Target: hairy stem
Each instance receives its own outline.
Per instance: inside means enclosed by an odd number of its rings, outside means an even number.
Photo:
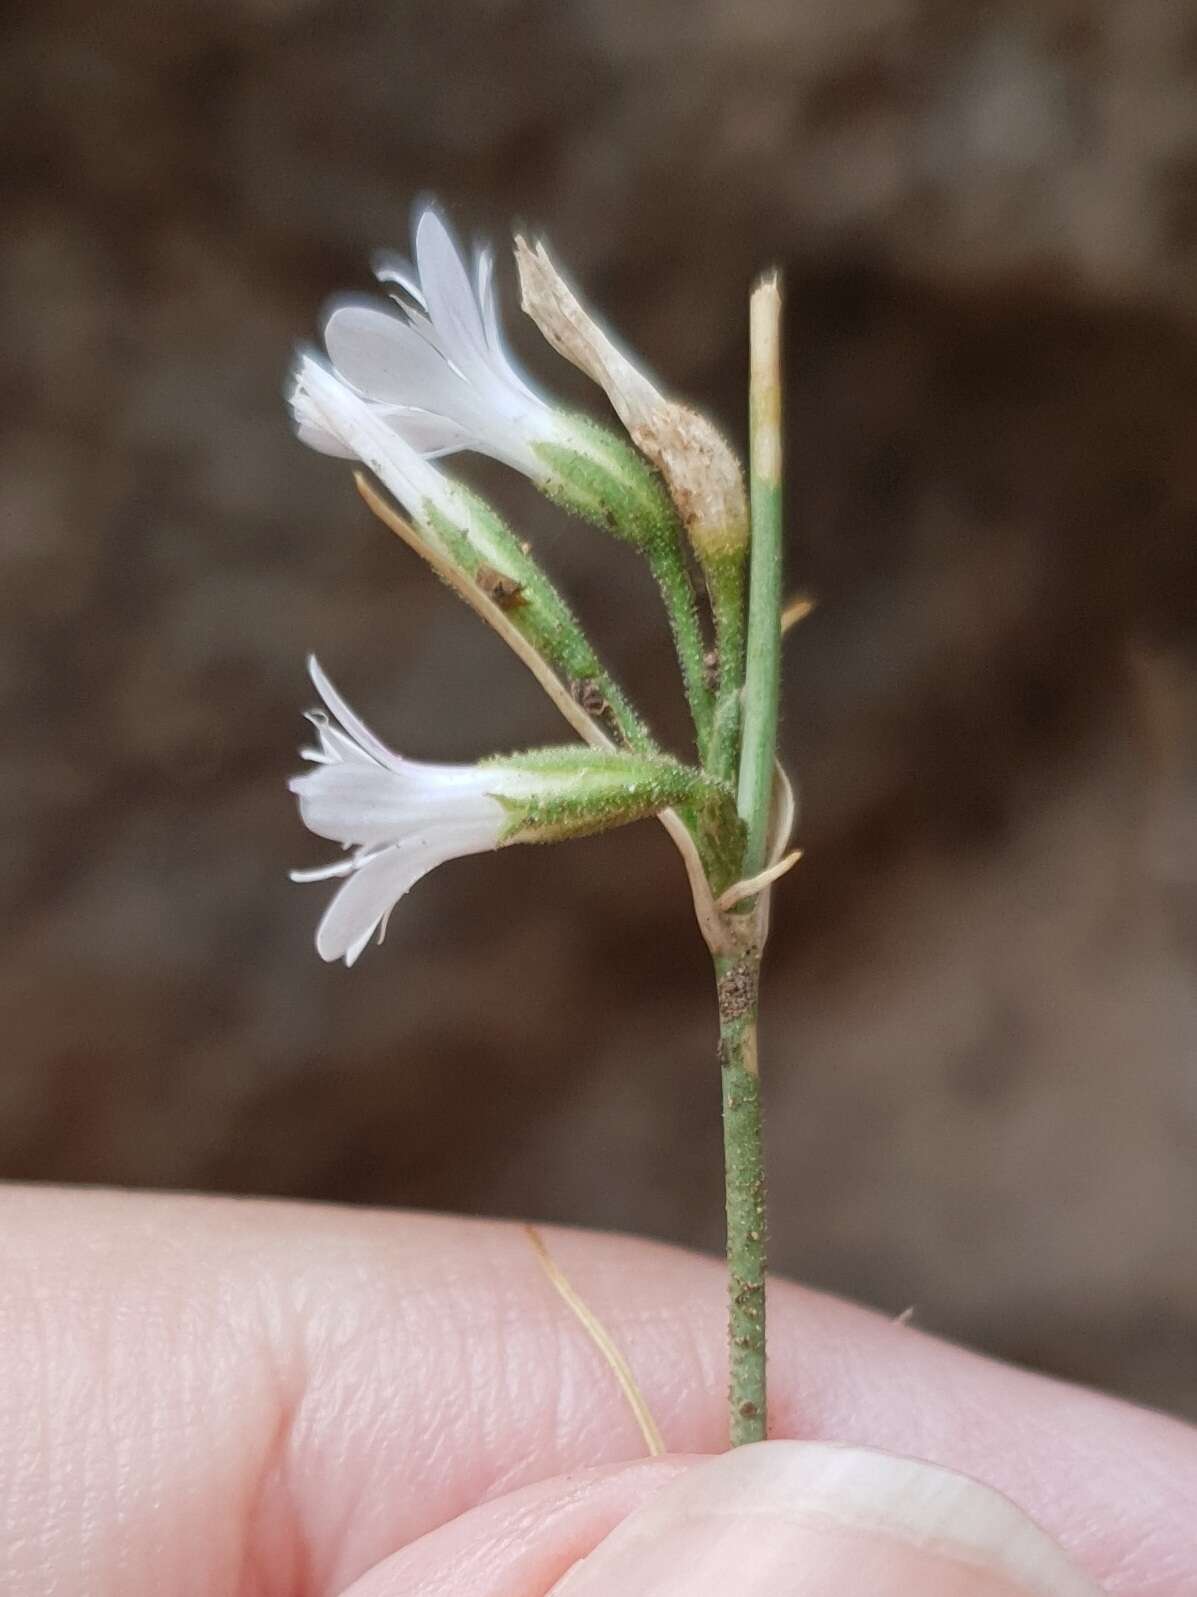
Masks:
[[[680,534],[656,539],[646,547],[645,553],[665,606],[694,726],[700,762],[706,764],[711,740],[713,709],[712,696],[706,674],[705,647],[697,610],[693,585],[682,548]]]
[[[434,547],[372,484],[362,471],[354,475],[357,490],[372,512],[439,575],[498,635],[529,670],[553,704],[579,737],[591,747],[610,749],[616,745],[592,715],[585,710],[552,664],[512,621],[510,616],[438,547]],[[729,946],[724,919],[716,905],[706,864],[692,830],[676,809],[663,809],[657,817],[682,857],[699,927],[712,954]],[[649,737],[646,746],[650,752],[656,749]]]
[[[757,1061],[757,1030],[759,951],[753,950],[737,958],[715,959],[719,1011],[725,1169],[729,1311],[729,1437],[733,1446],[766,1438],[766,1205],[760,1084]]]

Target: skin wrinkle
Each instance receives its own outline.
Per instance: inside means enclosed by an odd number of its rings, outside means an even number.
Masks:
[[[311,1589],[303,1529],[292,1513],[284,1515],[288,1523],[285,1534],[279,1523],[280,1507],[288,1501],[283,1483],[295,1407],[284,1397],[278,1403],[276,1419],[263,1449],[262,1457],[246,1496],[242,1522],[242,1562],[236,1588],[252,1597],[284,1597]]]
[[[475,1399],[472,1409],[479,1427],[470,1454],[485,1462],[485,1479],[479,1478],[480,1497],[489,1499],[535,1478],[540,1461],[565,1457],[564,1438],[573,1435],[575,1458],[582,1437],[570,1431],[566,1421],[568,1400],[578,1350],[573,1334],[581,1335],[571,1316],[564,1314],[525,1240],[523,1246],[531,1272],[516,1274],[520,1289],[513,1291],[510,1255],[505,1247],[492,1263],[497,1301],[488,1326],[495,1339],[494,1359],[484,1370],[472,1369],[470,1377]],[[504,1460],[512,1413],[531,1420],[519,1458]],[[529,1360],[524,1350],[534,1344],[537,1356]]]
[[[253,1597],[286,1597],[312,1589],[311,1554],[290,1481],[295,1425],[302,1400],[303,1377],[296,1374],[293,1337],[288,1338],[280,1316],[270,1310],[277,1307],[273,1294],[263,1290],[258,1306],[258,1331],[264,1360],[270,1371],[274,1416],[246,1497],[242,1534],[243,1556],[241,1586]]]
[[[395,1498],[407,1489],[405,1473],[388,1480],[369,1462],[385,1453],[388,1416],[384,1408],[372,1412],[363,1407],[374,1381],[391,1379],[385,1355],[395,1341],[404,1342],[405,1305],[401,1299],[394,1325],[385,1325],[371,1295],[366,1298],[369,1308],[356,1316],[348,1332],[336,1324],[336,1305],[321,1303],[297,1329],[308,1341],[306,1386],[294,1429],[291,1477],[295,1515],[307,1514],[310,1538],[324,1549],[312,1568],[312,1594],[338,1591],[370,1562],[376,1502]],[[421,1458],[425,1477],[436,1475],[436,1436],[432,1414],[420,1410],[403,1416],[408,1449]],[[336,1491],[319,1496],[312,1510],[313,1485],[323,1477],[336,1484]],[[424,1348],[413,1338],[408,1372],[421,1384],[416,1362]],[[450,1339],[444,1338],[438,1350],[444,1359]]]
[[[476,1508],[384,1561],[350,1589],[343,1597],[464,1597],[540,1597],[601,1540],[626,1514],[691,1465],[692,1459],[657,1459],[572,1473],[564,1478],[542,1482]]]
[[[551,1358],[538,1373],[536,1384],[540,1398],[551,1395],[551,1407],[545,1422],[546,1439],[551,1440],[553,1453],[559,1457],[587,1457],[593,1452],[598,1458],[613,1441],[618,1446],[626,1429],[628,1457],[638,1457],[645,1448],[637,1423],[625,1401],[620,1404],[619,1417],[589,1413],[586,1394],[605,1384],[616,1390],[615,1377],[573,1313],[562,1314],[560,1300],[544,1275],[542,1322],[550,1337]],[[498,1483],[487,1495],[497,1495]],[[627,1337],[629,1346],[637,1339]]]
[[[485,1261],[488,1268],[483,1274],[483,1283],[487,1284],[486,1276],[499,1277],[498,1303],[483,1296],[474,1312],[468,1318],[475,1333],[488,1328],[492,1335],[501,1328],[505,1334],[499,1335],[481,1363],[469,1362],[474,1380],[484,1395],[483,1412],[487,1412],[487,1382],[507,1369],[525,1370],[528,1366],[521,1347],[531,1328],[512,1319],[510,1286],[512,1263],[518,1269],[526,1255],[517,1238],[510,1233],[496,1232],[494,1236],[486,1236]],[[503,1473],[505,1485],[514,1485],[528,1479],[537,1466],[540,1474],[554,1473],[561,1465],[561,1459],[543,1451],[543,1419],[529,1427],[524,1413],[524,1425],[516,1430],[520,1438],[518,1455]],[[928,1424],[920,1450],[942,1457],[945,1439],[942,1419],[938,1426]],[[457,1445],[463,1450],[461,1456],[474,1457],[480,1440],[493,1442],[493,1438],[481,1436],[476,1431],[461,1435]],[[717,1425],[709,1424],[700,1430],[696,1444],[702,1451],[719,1445]],[[828,1425],[828,1405],[825,1393],[823,1401],[815,1411],[815,1434],[824,1434]],[[634,1328],[629,1326],[629,1320],[634,1322],[635,1314],[627,1320],[617,1314],[612,1329],[617,1336],[622,1336],[626,1326],[629,1337],[634,1336]],[[790,1406],[785,1403],[778,1429],[780,1434],[795,1434],[796,1427],[786,1411]],[[443,1515],[448,1518],[465,1506],[457,1494],[444,1504]],[[916,1347],[925,1347],[926,1339],[916,1332],[904,1332],[902,1337]],[[889,1338],[889,1330],[862,1316],[870,1332]],[[861,1398],[854,1396],[849,1406],[853,1415],[863,1413],[867,1406]],[[867,1391],[868,1379],[854,1372],[851,1387]],[[951,1432],[960,1428],[958,1414],[952,1413],[946,1440],[950,1446],[952,1440]],[[600,1300],[609,1290],[609,1279],[604,1271],[597,1288]],[[952,1382],[955,1374],[950,1357],[945,1367],[941,1367],[940,1376]],[[720,1272],[712,1265],[710,1273],[721,1298],[722,1284]],[[852,1345],[840,1342],[845,1367],[853,1368],[848,1348]],[[484,1484],[479,1478],[474,1484],[481,1487],[485,1494],[498,1478],[493,1476]],[[907,1386],[900,1361],[896,1372],[901,1386]],[[435,1454],[432,1461],[425,1460],[425,1473],[435,1476],[435,1469],[429,1470],[429,1462],[440,1462]],[[457,1293],[451,1293],[448,1320],[453,1323],[452,1302]],[[512,1244],[520,1250],[516,1259],[509,1257]],[[594,1296],[595,1288],[588,1283],[583,1288],[590,1296]],[[829,1325],[833,1347],[840,1340]],[[966,1408],[967,1430],[972,1430],[972,1418]],[[531,1340],[538,1350],[543,1346],[533,1333]],[[921,1406],[914,1402],[910,1411],[919,1415]],[[914,1394],[918,1384],[912,1380],[908,1387]],[[500,1264],[505,1254],[507,1269],[502,1271]],[[561,1254],[567,1268],[569,1251]],[[528,1258],[527,1267],[534,1270],[534,1261]],[[829,1411],[833,1416],[838,1405],[832,1404]],[[426,1309],[428,1298],[424,1295],[422,1308]],[[953,1355],[963,1361],[968,1355]],[[422,1390],[425,1384],[422,1379],[418,1384]],[[856,1371],[863,1369],[857,1360]],[[558,1244],[554,1242],[555,1251],[560,1252]],[[483,1458],[490,1450],[484,1447]],[[689,1441],[680,1445],[696,1445]],[[675,1360],[670,1368],[677,1369]],[[459,1353],[454,1363],[459,1364]],[[680,1444],[671,1440],[671,1446]],[[830,1305],[827,1318],[831,1318]],[[446,1372],[442,1371],[442,1384]],[[443,1383],[438,1390],[444,1391]],[[501,1245],[505,1239],[507,1247]]]
[[[676,1302],[633,1306],[620,1303],[617,1340],[639,1381],[641,1371],[652,1371],[656,1379],[649,1403],[670,1452],[703,1451],[702,1440],[694,1430],[693,1391],[718,1392],[721,1403],[726,1382],[723,1330],[714,1343],[697,1317],[679,1316]],[[575,1266],[587,1282],[586,1294],[598,1293],[597,1301],[620,1300],[622,1269],[586,1248],[586,1234],[564,1231],[551,1232],[554,1259],[572,1280]],[[725,1267],[721,1261],[690,1255],[687,1260],[690,1270],[716,1298],[725,1292]],[[724,1446],[721,1431],[716,1432],[711,1448]]]
[[[21,1360],[37,1378],[36,1421],[42,1421],[41,1456],[13,1487],[35,1487],[39,1468],[54,1482],[61,1481],[61,1501],[48,1516],[34,1498],[25,1522],[44,1525],[46,1569],[78,1548],[96,1549],[115,1574],[137,1578],[156,1567],[159,1543],[170,1523],[170,1509],[154,1523],[138,1523],[138,1499],[152,1502],[161,1473],[161,1436],[169,1427],[173,1396],[157,1379],[174,1362],[161,1307],[159,1282],[152,1272],[136,1291],[127,1282],[120,1254],[105,1262],[116,1267],[113,1296],[107,1310],[86,1291],[86,1243],[82,1244],[79,1276],[57,1266],[43,1278],[30,1270],[28,1292],[9,1301],[16,1305],[16,1333],[27,1352]],[[10,1547],[12,1579],[5,1589],[22,1590],[29,1575]],[[127,1423],[141,1404],[147,1407],[140,1437]],[[12,1403],[18,1433],[24,1429],[22,1406]],[[188,1439],[175,1422],[174,1440],[185,1448]],[[12,1293],[11,1269],[4,1285]],[[164,1356],[139,1356],[146,1349]],[[115,1483],[115,1504],[107,1505]]]
[[[542,1389],[552,1377],[544,1374],[542,1328],[551,1322],[528,1312],[522,1293],[527,1277],[513,1291],[510,1247],[479,1227],[480,1248],[468,1274],[459,1271],[455,1254],[434,1255],[427,1280],[414,1291],[405,1291],[399,1311],[407,1344],[430,1361],[427,1379],[419,1371],[416,1383],[426,1397],[415,1419],[420,1427],[411,1444],[423,1452],[422,1477],[452,1483],[443,1500],[442,1517],[449,1520],[495,1491],[497,1481],[521,1482],[535,1476],[545,1453]],[[513,1447],[508,1414],[537,1417],[516,1459],[502,1456]],[[530,1338],[537,1346],[538,1357],[530,1360],[523,1352]]]
[[[160,1451],[160,1477],[168,1482],[176,1452],[185,1451],[191,1460],[191,1502],[182,1499],[176,1507],[180,1538],[189,1527],[195,1546],[194,1567],[183,1590],[205,1597],[212,1586],[236,1588],[254,1542],[268,1538],[270,1522],[251,1515],[250,1505],[268,1474],[272,1442],[285,1417],[285,1396],[277,1382],[282,1342],[264,1327],[261,1292],[246,1294],[219,1264],[209,1298],[185,1302],[181,1315],[176,1285],[168,1281],[158,1284],[159,1334],[164,1352],[160,1374],[165,1388],[149,1417],[150,1424],[173,1408],[176,1423]],[[158,1551],[157,1585],[166,1588],[177,1579],[178,1550],[167,1540]],[[274,1545],[288,1562],[297,1555],[296,1540],[281,1535]],[[206,1560],[213,1566],[206,1580],[200,1573]],[[151,1508],[145,1516],[153,1522],[160,1518]],[[226,1399],[229,1391],[239,1394],[236,1403]]]
[[[468,1280],[454,1278],[454,1289],[462,1311],[461,1317],[451,1316],[454,1336],[459,1339],[458,1381],[445,1385],[445,1400],[455,1420],[455,1434],[441,1437],[449,1474],[456,1458],[472,1460],[468,1475],[461,1479],[458,1512],[495,1491],[495,1483],[509,1473],[513,1478],[530,1465],[541,1443],[538,1435],[528,1444],[528,1457],[506,1464],[502,1462],[505,1437],[504,1412],[522,1414],[535,1407],[535,1394],[524,1390],[532,1373],[519,1353],[519,1342],[524,1330],[518,1303],[511,1295],[509,1278],[498,1261],[487,1256],[486,1282],[494,1295],[491,1315],[480,1321]],[[482,1363],[475,1355],[477,1332],[494,1341],[491,1355]]]
[[[11,1340],[20,1343],[23,1357],[12,1360],[22,1386],[27,1384],[21,1377],[31,1373],[33,1379],[27,1383],[36,1391],[35,1408],[31,1424],[17,1423],[16,1404],[6,1405],[14,1411],[4,1431],[11,1436],[29,1437],[29,1451],[18,1458],[5,1501],[16,1531],[21,1503],[19,1493],[35,1481],[39,1449],[47,1454],[51,1446],[50,1430],[55,1408],[51,1401],[51,1361],[38,1357],[38,1349],[51,1347],[53,1335],[49,1301],[30,1281],[18,1276],[10,1312],[6,1314],[5,1345]],[[66,1520],[66,1486],[51,1475],[50,1486],[51,1501],[43,1506],[43,1513],[26,1516],[40,1542],[40,1553],[47,1570],[52,1562],[56,1533]],[[25,1330],[18,1304],[29,1302],[35,1327],[40,1327],[32,1337],[22,1334]],[[9,1556],[13,1558],[28,1541],[17,1532],[9,1546]],[[3,1557],[0,1553],[0,1574],[3,1570]]]
[[[559,1316],[554,1327],[554,1345],[558,1349],[556,1363],[559,1377],[550,1387],[546,1381],[537,1382],[543,1395],[549,1397],[546,1431],[551,1439],[552,1452],[561,1459],[573,1452],[583,1460],[600,1460],[611,1446],[633,1458],[645,1450],[643,1442],[625,1403],[614,1406],[614,1413],[598,1415],[586,1396],[597,1384],[606,1384],[611,1378],[593,1346],[583,1347],[581,1329]]]
[[[1090,1579],[1068,1562],[1055,1543],[1008,1499],[964,1475],[881,1451],[834,1443],[779,1441],[763,1447],[745,1447],[702,1462],[627,1519],[561,1589],[561,1597],[625,1591],[633,1570],[641,1577],[643,1593],[722,1592],[739,1571],[745,1591],[873,1594],[919,1592],[979,1596],[980,1590],[1040,1597],[1099,1597]],[[694,1568],[705,1577],[693,1587],[688,1582]],[[778,1580],[784,1570],[793,1572],[790,1582]]]
[[[18,1343],[0,1348],[0,1383],[2,1411],[13,1420],[0,1440],[0,1505],[16,1522],[0,1526],[0,1568],[23,1597],[51,1597],[50,1576],[20,1585],[11,1547],[51,1510],[57,1475],[62,1476],[59,1547],[36,1554],[35,1571],[90,1521],[90,1556],[111,1556],[102,1528],[119,1513],[145,1515],[146,1496],[112,1500],[113,1482],[95,1473],[89,1488],[62,1465],[85,1425],[62,1421],[64,1389],[56,1379],[42,1397],[37,1380],[62,1340],[82,1339],[68,1413],[85,1419],[103,1373],[86,1358],[117,1297],[130,1304],[127,1335],[139,1335],[135,1303],[156,1302],[179,1331],[179,1346],[136,1345],[120,1355],[140,1404],[120,1406],[121,1424],[150,1422],[166,1397],[180,1416],[211,1412],[204,1449],[183,1431],[156,1512],[161,1527],[194,1527],[196,1563],[168,1588],[174,1596],[235,1597],[239,1559],[222,1567],[212,1540],[238,1520],[279,1427],[275,1373],[281,1327],[292,1324],[303,1384],[291,1429],[285,1491],[314,1551],[313,1593],[334,1592],[402,1545],[443,1525],[500,1482],[570,1472],[599,1446],[610,1460],[627,1453],[626,1414],[610,1383],[595,1379],[590,1343],[541,1315],[545,1281],[518,1227],[262,1203],[0,1190],[0,1232],[7,1257],[0,1275],[0,1330]],[[1197,1566],[1197,1530],[1185,1508],[1197,1493],[1197,1445],[1181,1424],[983,1361],[869,1314],[778,1283],[774,1292],[776,1431],[920,1452],[1007,1489],[1113,1591],[1135,1597],[1183,1597],[1183,1572]],[[676,1450],[711,1451],[721,1446],[722,1382],[710,1383],[723,1335],[723,1282],[718,1267],[657,1246],[549,1230],[551,1250],[626,1351]],[[562,1347],[581,1444],[554,1435],[547,1454],[536,1384],[546,1348]],[[483,1402],[490,1382],[515,1366],[516,1412],[453,1413],[464,1360]],[[16,1459],[29,1464],[23,1416],[45,1400],[60,1414],[29,1487],[4,1478]],[[89,1592],[89,1597],[143,1597],[129,1582]],[[284,1312],[262,1315],[261,1293],[283,1298]],[[688,1391],[689,1409],[674,1417],[668,1398]]]
[[[527,1544],[537,1537],[543,1536],[550,1545],[556,1528],[555,1522],[576,1509],[584,1494],[580,1488],[576,1488],[559,1503],[554,1511],[546,1514],[529,1505],[508,1528],[503,1541],[508,1549],[514,1549]],[[551,1572],[552,1578],[558,1578],[575,1561],[571,1552],[564,1552]]]
[[[303,1386],[292,1429],[288,1479],[295,1517],[304,1521],[313,1552],[311,1564],[311,1591],[337,1590],[362,1560],[358,1542],[369,1533],[373,1505],[387,1488],[367,1463],[382,1449],[389,1417],[384,1409],[366,1413],[362,1406],[374,1383],[396,1379],[387,1362],[392,1344],[403,1339],[403,1317],[409,1308],[407,1295],[393,1306],[390,1323],[377,1298],[377,1279],[386,1275],[389,1263],[384,1250],[373,1271],[352,1257],[341,1260],[349,1281],[329,1295],[335,1279],[320,1249],[310,1260],[288,1298],[292,1333],[302,1351]],[[335,1490],[320,1492],[311,1504],[312,1483],[323,1477],[335,1484]],[[412,1337],[413,1358],[421,1352],[421,1344]],[[420,1423],[419,1413],[410,1416],[413,1426]],[[395,1481],[389,1482],[389,1495],[396,1491]]]
[[[479,1500],[489,1501],[545,1476],[544,1459],[571,1459],[576,1465],[609,1455],[614,1441],[617,1456],[638,1457],[643,1450],[638,1430],[622,1403],[620,1416],[591,1414],[583,1396],[613,1380],[601,1359],[571,1314],[562,1312],[562,1306],[537,1265],[540,1287],[532,1314],[517,1307],[505,1323],[499,1377],[511,1401],[507,1410],[538,1416],[522,1454],[488,1478]],[[507,1422],[493,1403],[493,1392],[484,1395],[485,1408],[494,1418],[488,1437],[488,1456],[499,1457]],[[538,1353],[533,1364],[520,1351],[531,1330]],[[628,1435],[626,1454],[618,1451],[625,1416]]]
[[[722,1396],[727,1382],[722,1344],[714,1350],[692,1321],[652,1311],[622,1321],[620,1344],[637,1348],[636,1367],[656,1371],[651,1407],[668,1452],[678,1452],[690,1422],[687,1411],[692,1409],[695,1389]]]

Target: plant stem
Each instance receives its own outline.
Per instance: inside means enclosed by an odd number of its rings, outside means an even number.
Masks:
[[[729,1301],[729,1437],[732,1446],[764,1439],[767,1433],[766,1380],[766,1206],[757,1028],[764,920],[753,901],[737,919],[757,929],[740,954],[716,957],[724,1133]],[[777,739],[780,652],[781,570],[780,289],[776,275],[758,282],[751,299],[750,470],[751,541],[750,578],[738,807],[747,832],[741,879],[757,875],[767,862]]]
[[[736,768],[740,744],[741,702],[744,679],[746,550],[738,550],[708,562],[705,571],[713,616],[719,669],[718,687],[715,699],[711,744],[708,767],[715,776],[734,785],[737,778]]]
[[[755,949],[738,958],[720,958],[715,961],[719,1007],[724,1139],[729,1310],[729,1438],[732,1446],[766,1439],[766,1209],[760,1083],[757,1065],[757,1020],[760,953]]]
[[[693,721],[700,762],[705,764],[710,746],[713,710],[711,691],[706,679],[705,648],[697,610],[693,585],[682,548],[680,533],[673,533],[648,543],[645,553],[666,609]]]
[[[782,553],[780,324],[781,302],[779,281],[775,275],[759,282],[753,291],[750,308],[751,369],[750,402],[750,501],[751,513],[750,588],[742,742],[737,803],[748,834],[742,875],[756,875],[765,865],[776,754],[781,636],[780,626]]]

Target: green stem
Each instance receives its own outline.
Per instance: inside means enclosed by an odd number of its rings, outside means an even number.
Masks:
[[[780,290],[776,276],[758,282],[751,299],[750,478],[751,535],[750,554],[750,589],[742,743],[737,803],[748,833],[743,871],[747,878],[765,868],[776,753],[781,638],[782,522],[780,404]]]
[[[758,935],[740,955],[716,958],[723,1105],[729,1294],[729,1432],[732,1446],[766,1437],[766,1217],[761,1095],[757,1043],[758,992],[763,939]],[[769,846],[769,824],[776,758],[780,654],[781,564],[780,294],[776,277],[758,283],[751,299],[750,478],[751,533],[749,602],[743,701],[743,722],[737,803],[747,834],[741,875],[752,876],[764,867]]]
[[[757,1064],[757,1032],[759,949],[737,958],[716,958],[724,1137],[729,1311],[729,1437],[732,1446],[766,1439],[766,1210],[760,1082]]]
[[[718,687],[715,699],[711,745],[708,766],[716,778],[735,784],[740,737],[742,692],[744,681],[745,623],[744,607],[746,566],[743,550],[736,550],[709,562],[704,568],[714,621],[719,670]]]
[[[663,599],[691,712],[701,761],[705,764],[710,741],[713,710],[711,691],[706,680],[705,647],[678,514],[658,474],[632,446],[584,417],[567,418],[566,440],[534,444],[534,452],[549,468],[541,489],[571,512],[599,525],[643,552]]]
[[[459,487],[460,497],[471,513],[465,530],[433,506],[424,506],[424,515],[438,546],[466,580],[490,594],[495,576],[512,579],[518,591],[505,613],[514,629],[520,632],[565,683],[573,697],[619,746],[642,752],[656,752],[658,746],[629,697],[602,662],[582,626],[562,594],[519,539],[485,501]]]
[[[706,764],[711,741],[713,714],[713,701],[706,674],[705,647],[697,610],[693,585],[683,552],[680,533],[672,528],[645,545],[645,554],[665,606],[694,726],[700,761]]]

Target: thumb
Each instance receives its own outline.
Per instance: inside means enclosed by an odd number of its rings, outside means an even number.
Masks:
[[[735,1450],[690,1468],[644,1502],[553,1588],[552,1597],[769,1597],[906,1597],[913,1591],[924,1597],[1100,1597],[1099,1589],[1073,1567],[1056,1544],[1005,1497],[960,1474],[878,1451],[825,1444],[778,1441]]]

